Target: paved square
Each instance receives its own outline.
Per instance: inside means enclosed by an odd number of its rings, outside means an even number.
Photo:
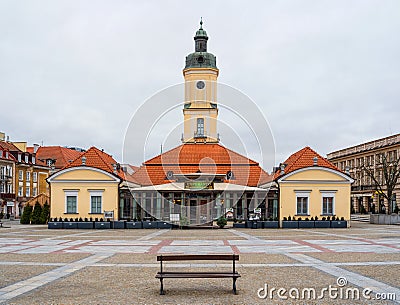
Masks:
[[[315,289],[318,293],[330,285],[340,289],[336,281],[340,277],[346,278],[344,288],[359,289],[370,288],[373,292],[370,297],[375,297],[377,293],[385,293],[394,300],[389,301],[367,300],[361,296],[357,301],[324,295],[322,299],[288,299],[295,303],[354,304],[377,303],[386,304],[400,302],[399,276],[400,272],[400,226],[380,226],[356,223],[349,229],[332,230],[326,229],[294,230],[243,229],[171,230],[49,230],[44,226],[25,226],[13,222],[10,229],[0,229],[0,303],[9,304],[169,304],[249,304],[286,303],[275,294],[269,295],[265,298],[259,298],[258,291],[266,284],[271,288],[299,289]],[[242,277],[237,282],[239,294],[235,296],[231,292],[231,281],[202,279],[168,280],[164,283],[167,295],[159,296],[159,283],[154,277],[159,267],[155,256],[168,253],[186,254],[236,253],[241,256],[237,268]],[[203,262],[166,263],[166,268],[194,269],[204,271],[230,267],[226,262]]]

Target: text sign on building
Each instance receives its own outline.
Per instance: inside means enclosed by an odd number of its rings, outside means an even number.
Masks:
[[[14,202],[7,202],[7,207],[14,207]]]
[[[112,218],[113,220],[114,216],[114,211],[104,211],[104,217],[105,219],[110,218]]]
[[[188,181],[190,182],[185,182],[184,187],[186,189],[197,190],[210,189],[214,189],[214,185],[213,182],[201,181]]]

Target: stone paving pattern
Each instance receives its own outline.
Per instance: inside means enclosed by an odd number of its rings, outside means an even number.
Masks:
[[[260,299],[257,295],[257,290],[267,284],[276,288],[313,288],[317,290],[336,284],[337,277],[345,276],[347,281],[345,288],[370,288],[377,292],[396,293],[396,301],[369,301],[374,304],[400,303],[400,226],[381,226],[354,223],[351,229],[269,230],[234,229],[190,230],[50,230],[43,226],[25,226],[12,221],[10,229],[0,228],[0,303],[9,304],[263,304],[271,303],[285,304],[289,301],[280,300],[275,294],[275,299]],[[159,296],[159,282],[154,277],[159,268],[155,256],[168,253],[183,254],[236,253],[241,257],[236,267],[242,276],[237,282],[239,295],[231,294],[231,279],[181,279],[165,281],[166,296]],[[231,266],[225,262],[183,262],[179,264],[167,264],[167,268],[206,270],[224,269]],[[294,303],[323,304],[367,304],[365,299],[352,301],[325,298],[322,300],[290,300]]]

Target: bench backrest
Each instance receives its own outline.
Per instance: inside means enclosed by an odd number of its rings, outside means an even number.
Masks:
[[[161,255],[157,256],[157,261],[176,261],[197,260],[228,260],[233,261],[231,260],[238,261],[239,259],[239,255],[235,254],[216,254],[214,255]]]

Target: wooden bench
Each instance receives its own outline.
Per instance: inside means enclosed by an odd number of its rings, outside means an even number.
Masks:
[[[160,261],[160,272],[157,273],[155,277],[160,280],[160,295],[165,295],[163,284],[163,280],[167,278],[169,279],[176,278],[233,278],[233,293],[236,294],[236,282],[237,278],[241,277],[239,273],[235,269],[235,262],[239,260],[239,255],[235,254],[229,254],[225,255],[221,254],[217,254],[215,255],[161,255],[157,256],[157,261]],[[228,271],[200,272],[172,272],[163,270],[163,262],[170,261],[192,261],[194,260],[205,260],[209,261],[226,260],[232,261],[232,271],[226,272]]]

